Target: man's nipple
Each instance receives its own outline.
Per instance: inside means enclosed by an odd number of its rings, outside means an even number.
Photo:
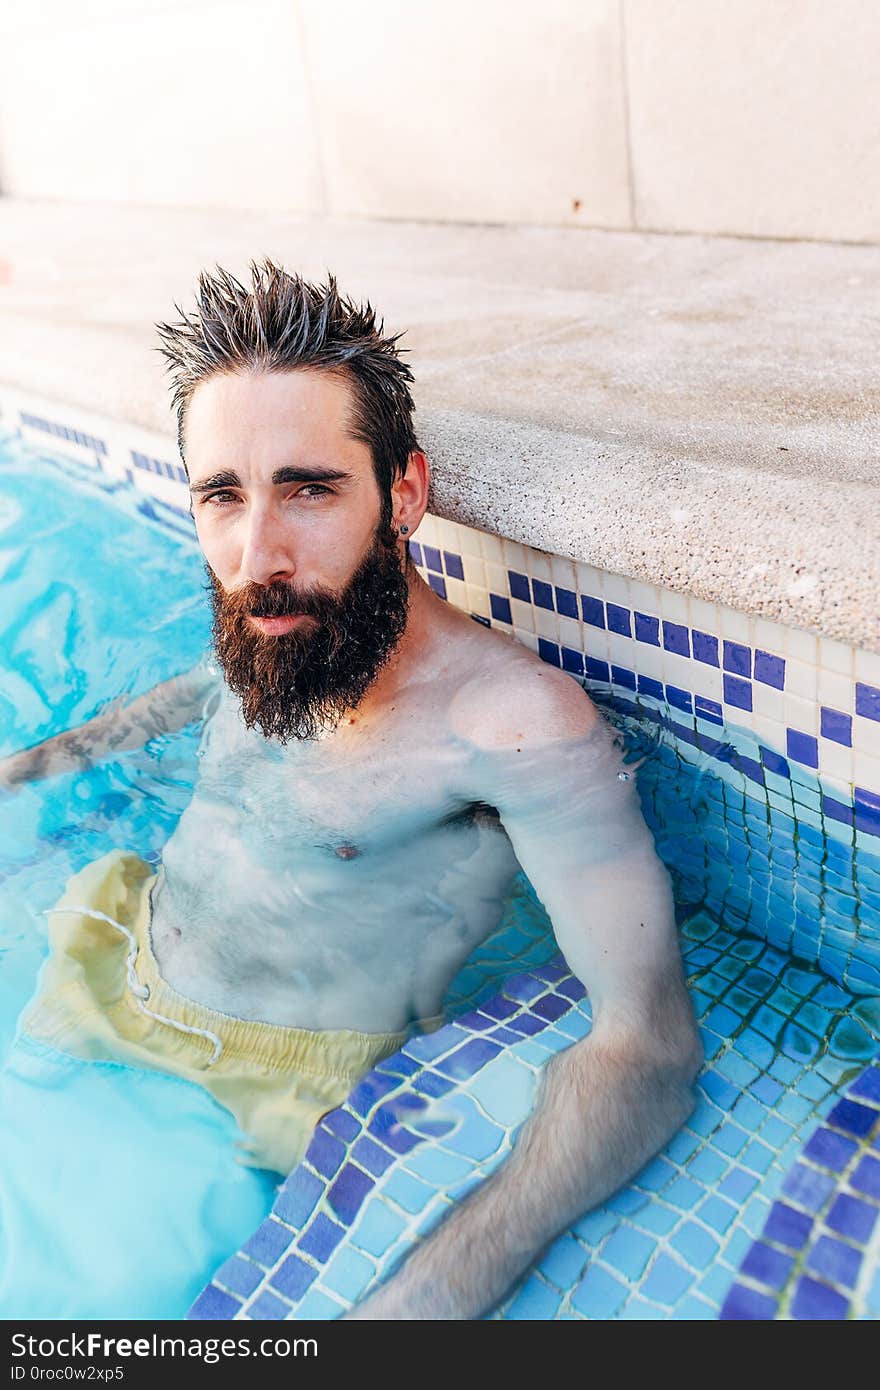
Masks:
[[[360,855],[361,851],[356,845],[350,844],[344,844],[336,848],[335,852],[337,856],[343,859],[348,860],[352,859]]]

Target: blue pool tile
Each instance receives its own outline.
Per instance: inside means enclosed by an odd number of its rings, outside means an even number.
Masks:
[[[705,633],[695,629],[692,634],[693,655],[696,660],[708,665],[719,667],[718,637]]]
[[[271,1283],[280,1292],[293,1301],[298,1300],[305,1292],[317,1276],[317,1270],[311,1265],[295,1254],[291,1254],[271,1277]]]
[[[717,724],[723,724],[723,713],[721,704],[701,696],[695,696],[694,706],[697,716]]]
[[[822,706],[820,710],[821,723],[820,728],[821,735],[826,738],[848,747],[852,747],[852,719],[850,715]]]
[[[675,1234],[669,1242],[671,1246],[689,1266],[699,1271],[705,1269],[718,1253],[720,1246],[718,1241],[698,1223],[689,1220]]]
[[[818,768],[818,741],[815,737],[787,727],[786,731],[787,749],[788,757],[806,767]]]
[[[765,652],[761,650],[756,650],[754,656],[754,679],[779,690],[784,689],[785,671],[785,663],[784,659]]]
[[[850,1089],[850,1096],[860,1097],[873,1102],[880,1107],[880,1067],[872,1066],[867,1068],[853,1084]]]
[[[813,1217],[781,1201],[775,1201],[772,1206],[764,1231],[764,1237],[792,1250],[800,1250],[805,1244],[813,1225]]]
[[[575,619],[578,619],[577,596],[573,591],[561,587],[555,586],[556,609],[559,614]]]
[[[648,644],[659,647],[660,643],[659,634],[659,619],[636,611],[634,615],[636,640]]]
[[[680,624],[663,620],[663,645],[666,650],[690,659],[691,652],[688,628]]]
[[[545,638],[538,638],[538,653],[542,660],[557,667],[561,666],[559,646]]]
[[[338,1294],[350,1303],[354,1303],[365,1291],[376,1274],[375,1264],[348,1244],[339,1249],[327,1269],[322,1272],[321,1280],[325,1287]]]
[[[858,1137],[864,1137],[868,1135],[879,1118],[877,1110],[858,1103],[845,1097],[837,1103],[827,1117],[827,1123]]]
[[[582,675],[584,672],[584,657],[582,653],[574,649],[562,646],[561,650],[562,660],[562,669],[567,671],[576,675]]]
[[[858,1198],[842,1192],[835,1200],[833,1205],[825,1220],[828,1227],[861,1244],[865,1244],[871,1235],[878,1216],[878,1208]]]
[[[726,673],[723,677],[723,697],[725,702],[737,708],[747,711],[752,711],[752,687],[750,682]]]
[[[745,1171],[741,1168],[733,1166],[721,1183],[718,1190],[725,1197],[738,1204],[744,1201],[754,1189],[758,1180],[753,1173]]]
[[[630,1227],[622,1226],[613,1233],[603,1248],[602,1260],[630,1281],[634,1282],[640,1278],[656,1248],[656,1241]]]
[[[403,1169],[398,1169],[389,1176],[382,1188],[382,1194],[411,1214],[416,1214],[422,1210],[434,1196],[434,1189]]]
[[[584,662],[584,668],[586,677],[590,679],[606,683],[610,683],[610,673],[608,663],[595,659],[585,655]]]
[[[802,1320],[836,1320],[845,1318],[848,1306],[848,1300],[832,1289],[806,1276],[802,1276],[799,1280],[790,1313],[791,1318]]]
[[[338,1109],[323,1117],[321,1123],[322,1127],[327,1128],[347,1143],[356,1137],[362,1127],[360,1121],[347,1110]]]
[[[751,661],[751,652],[749,647],[739,643],[726,640],[723,643],[723,670],[734,675],[750,679],[752,674]]]
[[[580,1277],[589,1256],[583,1245],[570,1234],[565,1234],[554,1241],[539,1263],[540,1270],[548,1279],[565,1291],[570,1288]]]
[[[811,1212],[818,1212],[834,1190],[835,1180],[827,1174],[819,1172],[798,1161],[785,1178],[782,1185],[782,1193],[802,1207]]]
[[[663,686],[661,682],[653,678],[639,673],[637,678],[639,694],[643,694],[651,696],[659,700],[663,700],[664,696]]]
[[[367,1206],[361,1218],[349,1238],[353,1246],[378,1258],[383,1255],[398,1238],[406,1227],[406,1221],[380,1200],[375,1200]]]
[[[290,1312],[290,1305],[274,1295],[267,1289],[262,1291],[256,1300],[248,1306],[248,1316],[255,1320],[272,1320],[277,1321],[284,1320]]]
[[[357,1141],[352,1150],[351,1156],[375,1177],[381,1176],[394,1162],[393,1155],[366,1134]]]
[[[719,1129],[713,1138],[713,1144],[723,1152],[731,1156],[735,1156],[741,1152],[749,1137],[739,1126],[726,1121]]]
[[[760,746],[760,754],[762,763],[767,770],[781,777],[790,778],[790,767],[786,759],[772,750]]]
[[[320,1179],[301,1166],[292,1172],[282,1187],[275,1204],[275,1212],[284,1221],[295,1227],[303,1226],[320,1200],[324,1188]],[[288,1232],[285,1244],[289,1243],[291,1236]]]
[[[472,1172],[472,1164],[458,1155],[436,1148],[423,1146],[412,1153],[407,1160],[407,1168],[418,1177],[430,1184],[444,1189],[470,1176]]]
[[[804,1150],[804,1156],[824,1167],[837,1172],[842,1171],[857,1150],[857,1146],[853,1141],[826,1128],[820,1128],[810,1139]]]
[[[771,1296],[741,1284],[735,1283],[727,1294],[719,1316],[723,1320],[772,1320],[775,1316],[778,1301]]]
[[[631,613],[629,609],[609,601],[606,605],[606,617],[608,630],[628,637],[632,637],[631,620]]]
[[[423,544],[422,549],[425,564],[429,570],[441,575],[443,569],[440,551],[438,548]]]
[[[857,786],[854,790],[854,817],[856,828],[861,831],[880,836],[880,795]],[[868,896],[865,892],[864,897],[868,901]]]
[[[698,1209],[696,1213],[704,1224],[720,1234],[724,1234],[736,1218],[737,1214],[737,1208],[729,1202],[717,1196],[711,1196],[704,1201]]]
[[[492,617],[497,621],[507,624],[512,624],[512,614],[509,599],[505,596],[490,593],[490,609]]]
[[[339,1303],[317,1289],[312,1289],[297,1308],[297,1319],[308,1320],[332,1320],[341,1316],[343,1311]]]
[[[857,715],[880,722],[880,689],[857,681],[855,688],[855,708]]]
[[[638,1215],[638,1221],[640,1229],[654,1235],[661,1236],[667,1235],[682,1219],[682,1213],[676,1209],[668,1207],[655,1199],[652,1203],[641,1211]]]
[[[636,690],[636,676],[635,672],[629,670],[612,664],[611,669],[611,675],[614,682],[619,685],[627,689],[634,691]]]
[[[445,600],[447,597],[446,582],[444,577],[430,572],[427,577],[429,585],[437,595]]]
[[[584,622],[595,627],[605,629],[605,622],[604,605],[602,600],[581,594],[581,608]]]
[[[561,1294],[551,1288],[532,1275],[520,1289],[505,1313],[506,1318],[512,1320],[553,1320],[561,1302]]]
[[[704,1148],[691,1162],[688,1169],[689,1175],[694,1179],[708,1186],[717,1182],[728,1169],[729,1165],[727,1160],[710,1148]]]
[[[346,1232],[343,1227],[319,1212],[298,1242],[298,1249],[320,1261],[326,1261]]]
[[[508,570],[508,577],[511,597],[527,603],[531,603],[531,593],[528,577],[518,572]]]
[[[460,580],[464,580],[464,573],[461,555],[448,551],[443,551],[446,575]]]
[[[295,1234],[270,1216],[259,1225],[254,1233],[242,1247],[243,1253],[267,1268],[275,1264],[283,1251],[288,1248]]]
[[[673,1306],[682,1298],[694,1281],[694,1273],[681,1265],[665,1252],[661,1252],[654,1262],[646,1278],[641,1284],[640,1291],[645,1297],[665,1307]]]
[[[366,1198],[374,1186],[374,1180],[350,1161],[344,1165],[328,1192],[328,1200],[331,1207],[338,1217],[347,1224],[351,1223]]]
[[[683,1175],[678,1177],[664,1189],[664,1200],[683,1211],[691,1211],[704,1195],[704,1189]]]
[[[532,581],[532,587],[534,602],[537,606],[547,610],[553,610],[554,606],[553,591],[552,587],[548,582],[533,578]]]
[[[570,1298],[573,1306],[589,1318],[596,1319],[607,1319],[613,1316],[627,1299],[627,1289],[621,1282],[598,1265],[591,1265]]]
[[[810,1251],[805,1265],[809,1271],[830,1282],[852,1288],[856,1283],[862,1256],[862,1252],[831,1236],[822,1235]]]
[[[191,1310],[191,1316],[198,1320],[227,1320],[233,1318],[236,1313],[240,1311],[242,1306],[241,1302],[235,1299],[212,1284],[211,1284],[200,1293]]]
[[[741,1273],[775,1290],[782,1290],[794,1265],[794,1257],[777,1250],[761,1241],[757,1241],[746,1254],[741,1266]]]
[[[670,705],[683,711],[688,713],[692,712],[692,697],[690,693],[667,683],[666,688],[666,698]]]
[[[317,1127],[306,1151],[305,1158],[323,1177],[330,1179],[337,1172],[345,1157],[345,1147],[340,1141],[326,1131],[321,1125]]]

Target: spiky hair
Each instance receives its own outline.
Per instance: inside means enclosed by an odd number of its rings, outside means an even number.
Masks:
[[[389,498],[391,485],[405,470],[409,454],[418,447],[412,420],[414,405],[408,384],[413,378],[396,345],[400,335],[384,336],[384,325],[368,302],[358,305],[339,294],[335,278],[329,274],[325,285],[314,285],[266,260],[249,263],[253,288],[249,291],[223,268],[199,274],[196,311],[188,314],[175,303],[180,321],[156,325],[173,388],[172,406],[177,412],[179,449],[185,465],[185,417],[196,386],[215,375],[228,372],[283,372],[306,368],[324,370],[346,377],[353,387],[352,434],[371,448],[377,480],[384,499]]]

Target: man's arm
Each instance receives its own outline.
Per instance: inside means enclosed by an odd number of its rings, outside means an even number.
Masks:
[[[151,738],[176,731],[200,716],[216,679],[203,661],[191,670],[162,682],[122,707],[116,703],[85,723],[0,760],[0,790],[8,790],[18,784],[89,767],[110,752],[119,752],[141,747]]]
[[[514,684],[493,712],[493,743],[480,760],[482,798],[497,805],[520,862],[549,913],[568,964],[589,991],[594,1023],[588,1036],[551,1060],[544,1070],[537,1103],[504,1165],[450,1215],[387,1283],[348,1316],[355,1318],[475,1318],[494,1307],[550,1240],[638,1172],[686,1120],[694,1104],[692,1087],[702,1055],[677,941],[669,883],[639,809],[635,787],[603,722],[575,682],[557,675],[529,692]],[[555,730],[560,739],[542,744],[541,730]]]

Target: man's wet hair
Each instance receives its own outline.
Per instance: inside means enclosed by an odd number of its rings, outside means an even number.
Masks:
[[[412,419],[415,406],[408,386],[414,377],[396,345],[401,335],[387,336],[370,303],[357,304],[339,293],[335,278],[329,274],[325,285],[316,285],[284,270],[268,259],[249,263],[253,287],[250,291],[222,267],[199,275],[196,313],[187,313],[175,302],[180,321],[156,324],[173,387],[172,406],[177,412],[179,450],[186,467],[184,444],[186,412],[197,385],[224,372],[284,372],[307,368],[335,374],[351,384],[353,400],[351,434],[370,448],[384,509],[390,510],[390,486],[406,469],[408,457],[418,446]]]

